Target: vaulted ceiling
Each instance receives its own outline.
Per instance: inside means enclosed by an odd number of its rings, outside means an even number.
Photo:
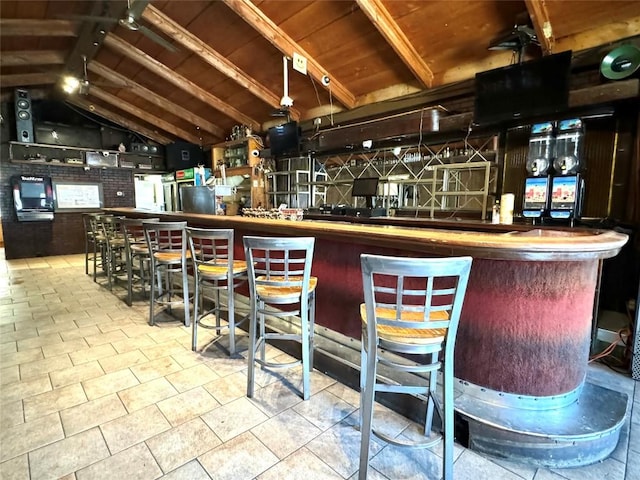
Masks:
[[[512,34],[516,25],[528,26],[526,41],[535,40],[526,53],[533,56],[570,50],[597,63],[607,49],[622,41],[637,42],[640,31],[640,1],[480,0],[421,0],[417,1],[357,0],[284,1],[280,0],[157,1],[51,0],[0,0],[0,85],[4,98],[11,97],[15,87],[27,87],[35,97],[59,98],[164,144],[180,139],[204,146],[224,140],[238,123],[260,131],[271,124],[282,103],[284,84],[283,57],[287,57],[288,92],[293,101],[289,116],[302,121],[395,99],[473,78],[475,73],[513,63],[515,50],[487,48],[505,39],[522,38]],[[68,96],[61,91],[62,79],[67,73],[83,79],[83,57],[87,59],[86,85],[78,92]],[[292,69],[299,56],[306,58],[307,75]]]

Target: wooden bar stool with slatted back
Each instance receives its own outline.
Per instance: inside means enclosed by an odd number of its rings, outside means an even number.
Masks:
[[[187,247],[186,234],[187,221],[181,222],[143,222],[143,228],[145,237],[150,254],[150,263],[151,267],[150,276],[151,280],[150,299],[150,316],[149,321],[150,325],[155,325],[155,305],[166,307],[167,312],[171,313],[173,307],[182,305],[184,309],[184,326],[190,326],[190,308],[188,278],[188,260],[190,253]],[[176,280],[180,280],[182,288],[179,297],[176,291]]]
[[[194,306],[194,319],[192,329],[192,350],[197,351],[197,330],[199,326],[209,329],[214,329],[218,335],[216,341],[221,338],[220,334],[222,330],[227,329],[229,338],[229,355],[236,355],[236,327],[246,319],[236,322],[235,315],[235,301],[234,297],[235,287],[246,281],[247,271],[246,262],[242,260],[234,260],[234,229],[208,229],[187,227],[186,232],[194,270],[195,285]],[[212,309],[204,310],[204,295],[206,290],[211,290],[215,293],[215,297]],[[221,291],[226,291],[226,297],[227,325],[221,325],[221,312],[226,309],[221,300]],[[213,314],[215,318],[215,325],[205,322],[205,318]]]
[[[243,240],[249,281],[250,311],[247,396],[252,397],[254,393],[255,373],[255,363],[270,368],[289,368],[302,364],[302,397],[306,401],[310,395],[310,374],[313,368],[313,338],[315,318],[315,292],[318,278],[311,276],[312,259],[315,241],[314,237],[265,237],[245,236]],[[291,340],[301,343],[301,361],[283,363],[266,362],[265,346],[268,340]],[[277,329],[273,328],[268,332],[265,321],[267,317],[279,322]],[[255,357],[259,350],[259,358]]]
[[[146,285],[152,283],[149,281],[150,265],[150,255],[148,246],[145,239],[143,226],[144,222],[155,222],[160,220],[157,218],[144,219],[132,218],[123,218],[121,222],[122,233],[125,241],[125,255],[127,278],[127,304],[132,307],[133,297],[133,290],[135,286],[139,287],[142,294],[145,294]]]
[[[399,446],[418,448],[429,448],[444,440],[443,470],[445,480],[453,479],[454,409],[453,382],[453,365],[456,334],[472,261],[471,257],[439,258],[405,258],[362,254],[361,259],[362,274],[365,302],[359,307],[362,320],[361,365],[361,406],[360,410],[361,444],[359,479],[364,480],[367,476],[371,433],[389,443]],[[373,429],[374,400],[376,392],[413,395],[426,401],[425,438],[417,442],[397,440]],[[430,435],[434,410],[438,411],[442,424],[442,435]],[[438,399],[436,388],[438,370],[442,370],[443,384],[443,400]],[[382,382],[382,376],[390,380]]]

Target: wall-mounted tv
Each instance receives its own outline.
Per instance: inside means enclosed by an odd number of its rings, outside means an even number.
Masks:
[[[480,126],[511,122],[522,119],[544,116],[553,116],[566,110],[568,105],[571,58],[571,50],[535,60],[488,71],[477,73],[475,79],[474,123]]]
[[[282,156],[286,154],[297,154],[298,152],[300,139],[300,129],[297,122],[293,121],[281,125],[269,128],[268,132],[268,136],[271,153],[274,156]]]

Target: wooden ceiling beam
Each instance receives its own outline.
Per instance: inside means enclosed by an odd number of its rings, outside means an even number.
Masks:
[[[553,53],[555,45],[555,38],[546,3],[546,0],[525,0],[525,4],[533,25],[538,40],[545,55]]]
[[[270,106],[276,108],[280,107],[280,97],[243,71],[204,42],[150,4],[144,9],[142,18],[163,32],[170,38],[197,55],[210,65],[249,91]],[[300,116],[299,110],[291,108],[290,112],[292,117],[296,119]]]
[[[434,75],[432,71],[416,50],[389,12],[385,7],[380,0],[356,0],[360,8],[365,14],[392,48],[423,86],[429,88],[433,86]]]
[[[26,50],[24,51],[10,51],[2,52],[0,59],[0,66],[4,67],[17,66],[50,65],[59,65],[65,63],[65,55],[63,51],[49,50]]]
[[[77,28],[75,22],[67,20],[43,19],[12,19],[0,18],[0,36],[32,36],[65,37],[73,37],[77,35]]]
[[[353,108],[356,104],[355,96],[341,83],[330,75],[327,69],[321,65],[286,33],[280,28],[255,5],[249,0],[223,0],[225,4],[257,31],[275,47],[288,57],[292,57],[295,52],[307,58],[307,73],[322,84],[322,77],[326,75],[330,76],[330,84],[327,88],[336,99],[346,107]]]
[[[157,106],[191,123],[202,130],[208,132],[214,136],[221,140],[225,138],[225,131],[220,127],[191,112],[191,111],[179,105],[172,102],[141,85],[110,69],[95,60],[88,65],[88,70],[115,84],[120,84],[132,93]]]
[[[20,74],[0,75],[0,84],[2,88],[9,87],[21,87],[33,85],[52,85],[57,82],[62,72],[50,72],[46,73],[30,73]]]
[[[163,145],[166,145],[173,142],[173,140],[157,132],[147,128],[118,114],[100,106],[93,104],[84,98],[80,98],[79,96],[70,96],[65,100],[69,103],[117,124],[134,132],[138,133]]]
[[[150,71],[159,76],[203,102],[242,124],[250,126],[254,130],[258,130],[260,126],[258,122],[244,114],[235,108],[214,95],[204,90],[193,82],[175,72],[149,55],[118,37],[110,33],[105,39],[104,45],[126,57],[138,63]]]
[[[567,37],[563,37],[556,39],[556,51],[572,50],[576,52],[604,45],[637,35],[640,30],[640,16],[636,16],[622,21],[613,22],[606,25],[583,31]]]
[[[114,95],[107,92],[93,85],[89,88],[89,95],[98,98],[142,120],[147,123],[163,130],[175,136],[192,143],[198,145],[202,144],[202,139],[192,133],[180,128],[169,122],[147,112],[142,109],[123,100]]]

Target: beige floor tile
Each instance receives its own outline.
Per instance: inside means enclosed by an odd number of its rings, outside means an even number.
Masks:
[[[147,334],[152,338],[159,344],[175,339],[184,337],[191,338],[191,329],[186,327],[177,327],[171,326],[169,327],[164,327],[154,328]]]
[[[115,330],[105,333],[100,333],[93,335],[85,337],[85,341],[92,347],[109,343],[128,338],[122,330]]]
[[[63,341],[59,333],[51,333],[53,334],[43,335],[39,336],[21,340],[18,341],[18,350],[22,351],[34,348],[60,343]]]
[[[183,368],[187,368],[199,365],[200,364],[206,363],[206,360],[197,353],[190,350],[185,350],[185,351],[172,354],[172,358],[178,362]]]
[[[143,336],[138,336],[124,340],[116,341],[112,345],[118,353],[125,353],[129,351],[141,349],[158,345],[147,335],[141,335]]]
[[[77,383],[34,396],[27,398],[23,400],[25,421],[30,421],[35,418],[47,415],[86,402],[87,398],[81,385]]]
[[[217,379],[203,386],[221,404],[225,404],[237,399],[246,395],[247,387],[247,376],[241,372],[237,372],[225,377]]]
[[[221,444],[220,440],[200,418],[196,418],[149,439],[146,442],[154,457],[164,472],[169,472],[210,450]]]
[[[29,478],[29,467],[27,453],[19,456],[0,464],[0,477],[4,480],[23,480]]]
[[[57,322],[53,321],[55,322],[51,325],[46,326],[37,328],[39,335],[49,335],[55,333],[62,333],[66,331],[74,330],[78,327],[76,323],[72,321]]]
[[[203,414],[212,411],[220,405],[203,387],[198,387],[193,389],[159,402],[158,401],[157,405],[172,426],[176,426]]]
[[[26,363],[35,361],[43,358],[43,353],[41,348],[32,348],[30,349],[21,351],[7,354],[0,356],[0,364],[4,367]]]
[[[109,456],[109,452],[98,427],[69,437],[31,452],[29,454],[31,477],[35,479],[57,479],[64,475],[70,474],[89,465],[93,464]]]
[[[271,418],[265,422],[253,428],[251,432],[277,456],[282,459],[294,452],[322,433],[320,429],[311,423],[302,416],[291,409],[289,409]]]
[[[256,480],[270,480],[293,479],[318,480],[342,480],[343,477],[338,474],[334,471],[325,463],[307,449],[302,448],[257,477]]]
[[[63,386],[81,382],[103,375],[105,373],[102,369],[97,361],[91,362],[54,371],[49,374],[53,388],[59,388]]]
[[[217,480],[249,480],[255,478],[278,462],[277,457],[271,452],[257,439],[251,433],[247,432],[202,455],[198,460],[211,476]]]
[[[49,377],[45,375],[46,376],[32,378],[22,381],[6,385],[0,391],[0,400],[2,404],[30,397],[31,396],[46,392],[52,389]]]
[[[148,362],[149,360],[140,350],[133,350],[128,352],[103,358],[99,360],[100,364],[106,373],[108,373]]]
[[[19,381],[20,379],[20,374],[19,365],[15,365],[0,369],[0,385],[3,385]]]
[[[62,332],[59,334],[65,342],[74,339],[82,338],[101,333],[96,325],[91,325],[71,330]]]
[[[303,401],[296,390],[291,388],[290,384],[284,384],[280,382],[276,382],[261,388],[256,387],[252,402],[269,416],[273,416],[285,410],[294,406]]]
[[[144,443],[140,443],[103,460],[96,463],[77,472],[76,476],[78,480],[111,480],[115,478],[125,478],[128,480],[146,480],[158,478],[163,474],[148,448]]]
[[[182,480],[186,479],[193,480],[210,480],[211,478],[202,466],[196,459],[161,477],[162,480]]]
[[[219,377],[205,364],[200,364],[166,376],[166,377],[179,392],[183,392],[202,385],[209,383]]]
[[[138,381],[130,370],[126,369],[108,374],[81,382],[89,400],[92,400],[108,394],[118,392],[139,384]]]
[[[6,403],[4,402],[0,408],[0,425],[2,428],[6,428],[20,424],[24,422],[23,402],[21,400],[18,400]]]
[[[335,383],[327,387],[326,391],[327,391],[333,394],[357,408],[359,408],[360,402],[360,394],[353,389],[339,382],[335,382]]]
[[[44,375],[50,372],[67,368],[73,366],[68,354],[63,354],[54,357],[37,360],[33,362],[25,363],[20,365],[20,375],[23,380]]]
[[[43,417],[8,428],[3,428],[0,432],[0,444],[2,447],[0,450],[0,462],[15,457],[64,438],[64,434],[58,413],[54,413]]]
[[[159,378],[149,382],[135,386],[119,392],[119,395],[123,403],[129,412],[135,411],[175,395],[178,393],[172,385],[164,378]]]
[[[38,336],[38,332],[35,328],[25,325],[24,328],[16,329],[16,331],[4,333],[0,336],[0,344],[8,342],[12,342],[24,339],[33,338]],[[4,365],[4,363],[0,359],[0,363]],[[18,326],[18,324],[15,325]]]
[[[45,358],[49,358],[66,353],[73,353],[73,355],[77,355],[81,350],[89,348],[88,344],[82,339],[74,339],[69,341],[59,343],[51,345],[46,345],[42,347]]]
[[[65,434],[69,436],[103,424],[128,414],[117,394],[114,393],[61,411],[60,415]]]
[[[141,351],[151,360],[174,354],[183,352],[185,349],[185,347],[174,340],[173,340],[152,346],[141,348]]]
[[[74,365],[78,365],[103,358],[115,355],[117,353],[113,347],[109,344],[102,345],[96,346],[70,353],[71,359]]]
[[[157,378],[166,376],[172,373],[182,370],[182,367],[171,356],[154,359],[145,363],[138,364],[131,367],[131,370],[141,383],[147,382]]]
[[[322,391],[310,397],[308,401],[301,402],[292,408],[310,422],[322,430],[325,430],[353,413],[355,409],[352,405],[340,399],[329,392]]]
[[[225,442],[258,425],[269,418],[246,398],[240,398],[228,404],[219,407],[212,411],[201,416],[202,418],[222,441]]]
[[[126,336],[130,338],[134,338],[140,336],[149,334],[153,327],[146,325],[141,325],[133,323],[128,321],[125,323],[123,322],[120,328],[124,332]]]
[[[4,343],[0,344],[0,356],[3,355],[12,353],[16,353],[18,351],[17,344],[16,342],[6,342],[8,343]]]
[[[144,441],[160,433],[170,429],[171,427],[158,408],[154,404],[125,416],[116,419],[100,426],[100,428],[112,454],[122,451],[136,444]]]

